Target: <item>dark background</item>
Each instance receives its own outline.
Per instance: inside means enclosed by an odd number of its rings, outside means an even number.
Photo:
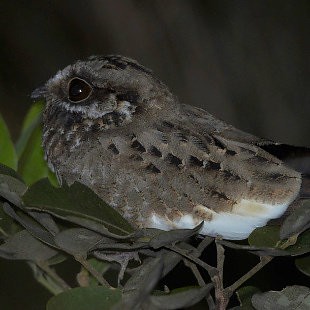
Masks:
[[[134,58],[154,71],[172,90],[182,102],[206,108],[209,112],[239,128],[257,135],[296,145],[310,145],[310,130],[309,39],[309,1],[285,1],[281,0],[267,1],[187,1],[183,0],[157,1],[83,0],[53,1],[16,1],[0,0],[0,112],[8,123],[14,139],[18,136],[22,120],[31,103],[30,96],[32,90],[42,84],[58,70],[78,59],[82,59],[93,54],[122,54]],[[30,282],[30,272],[23,264],[0,261],[0,304],[8,302],[7,309],[44,309],[44,300],[49,295],[35,283]],[[33,296],[38,296],[38,301],[34,303]],[[23,290],[27,293],[22,296],[18,294]]]

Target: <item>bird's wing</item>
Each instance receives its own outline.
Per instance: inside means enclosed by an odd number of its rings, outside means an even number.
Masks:
[[[260,138],[240,130],[216,118],[204,110],[192,106],[182,105],[181,109],[186,116],[191,120],[194,126],[197,126],[197,122],[201,126],[200,131],[202,132],[206,131],[210,134],[217,136],[229,141],[233,141],[236,143],[241,143],[248,144],[250,148],[252,145],[256,146],[284,162],[286,164],[290,167],[306,175],[310,175],[310,148],[302,147],[279,143],[266,139]]]
[[[287,167],[283,162],[259,146],[267,141],[241,131],[216,119],[204,110],[183,105],[173,116],[168,113],[154,121],[153,126],[145,126],[135,133],[135,144],[141,158],[141,167],[145,167],[153,173],[147,173],[143,168],[140,173],[140,179],[146,179],[151,186],[144,194],[152,196],[153,206],[158,205],[157,212],[152,225],[157,228],[190,227],[202,220],[206,221],[202,233],[213,235],[219,234],[229,239],[240,239],[246,237],[255,227],[265,225],[270,219],[280,217],[299,193],[301,181],[300,173]]]

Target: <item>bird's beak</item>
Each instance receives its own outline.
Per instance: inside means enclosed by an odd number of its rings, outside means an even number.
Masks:
[[[38,88],[37,88],[33,91],[31,95],[31,99],[35,100],[36,101],[41,99],[45,99],[45,97],[47,90],[46,86],[44,86],[46,85],[42,86]]]

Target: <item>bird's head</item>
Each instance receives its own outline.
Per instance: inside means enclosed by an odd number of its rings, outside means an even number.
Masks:
[[[101,119],[106,128],[123,126],[132,122],[135,116],[138,115],[143,119],[143,114],[156,117],[159,111],[163,113],[162,109],[172,109],[175,104],[175,100],[165,85],[156,78],[149,69],[144,67],[134,60],[121,56],[93,56],[84,61],[79,61],[61,70],[53,77],[48,80],[44,86],[35,90],[32,94],[32,98],[36,99],[42,98],[46,100],[45,118],[53,118],[58,117],[63,118],[63,122],[74,123],[74,120],[88,119],[89,120]]]

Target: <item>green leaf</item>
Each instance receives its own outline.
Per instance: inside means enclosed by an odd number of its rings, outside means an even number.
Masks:
[[[110,268],[111,264],[111,263],[104,261],[99,260],[95,258],[91,258],[86,261],[98,272],[98,273],[102,275]],[[97,286],[98,284],[98,280],[96,279],[91,275],[89,275],[89,285],[92,286]]]
[[[49,168],[48,171],[48,175],[47,175],[50,182],[54,187],[60,187],[60,185],[58,181],[55,173],[53,173]]]
[[[266,226],[257,229],[252,232],[247,241],[252,245],[260,247],[276,247],[279,241],[279,232],[280,226]],[[307,230],[299,235],[297,239],[294,244],[289,246],[290,247],[285,248],[285,252],[286,252],[293,256],[301,255],[310,252],[310,230]],[[275,254],[280,256],[281,252]]]
[[[43,211],[65,220],[71,221],[71,217],[73,217],[75,223],[79,224],[78,218],[81,218],[81,226],[83,226],[83,220],[88,220],[87,224],[91,226],[91,221],[95,223],[95,226],[100,224],[111,232],[117,235],[125,235],[132,232],[133,230],[129,223],[114,209],[109,206],[94,193],[91,189],[84,185],[76,182],[70,186],[65,186],[61,188],[56,188],[51,185],[47,179],[39,181],[29,188],[23,197],[23,200],[27,208],[31,210]],[[86,227],[91,229],[92,227]]]
[[[280,239],[279,235],[279,231],[280,227],[278,226],[266,226],[255,229],[248,238],[248,240],[249,244],[254,246],[261,247],[272,247],[276,246]]]
[[[296,266],[301,272],[310,277],[310,255],[309,255],[305,257],[298,258],[295,260],[295,264]]]
[[[42,146],[42,136],[41,119],[42,111],[44,106],[44,102],[39,101],[34,104],[29,111],[25,118],[20,136],[16,144],[16,147],[19,160],[18,165],[18,171],[22,176],[27,184],[32,184],[38,180],[45,177],[49,177],[49,178],[53,184],[57,185],[58,183],[54,174],[50,170],[47,165],[44,159],[44,152]]]
[[[120,301],[121,297],[121,292],[117,289],[111,289],[101,286],[96,287],[83,287],[75,288],[65,292],[53,297],[48,301],[46,309],[49,310],[102,310],[104,309],[107,310],[111,309],[116,303]]]
[[[0,163],[2,163],[7,166],[16,170],[17,168],[17,157],[13,143],[12,143],[8,129],[1,115],[0,116]]]
[[[41,120],[41,116],[44,105],[44,101],[39,101],[32,105],[25,118],[22,126],[22,130],[19,138],[16,144],[16,149],[18,157],[20,158],[29,140],[32,133],[40,124]]]
[[[26,145],[19,159],[18,166],[18,171],[21,175],[27,184],[32,184],[38,180],[42,178],[47,177],[49,169],[45,160],[44,159],[44,152],[41,144],[42,134],[42,130],[40,127],[36,127],[32,132]]]
[[[286,250],[287,251],[293,256],[305,254],[310,252],[310,230],[308,230],[299,235],[294,245],[289,246]]]
[[[44,101],[40,101],[32,105],[24,120],[21,133],[16,145],[17,154],[19,159],[18,170],[21,174],[25,180],[27,184],[32,184],[39,179],[44,177],[48,177],[51,183],[56,186],[59,184],[54,173],[50,171],[44,159],[44,153],[41,144],[42,136],[41,121],[42,111],[44,107]]]

